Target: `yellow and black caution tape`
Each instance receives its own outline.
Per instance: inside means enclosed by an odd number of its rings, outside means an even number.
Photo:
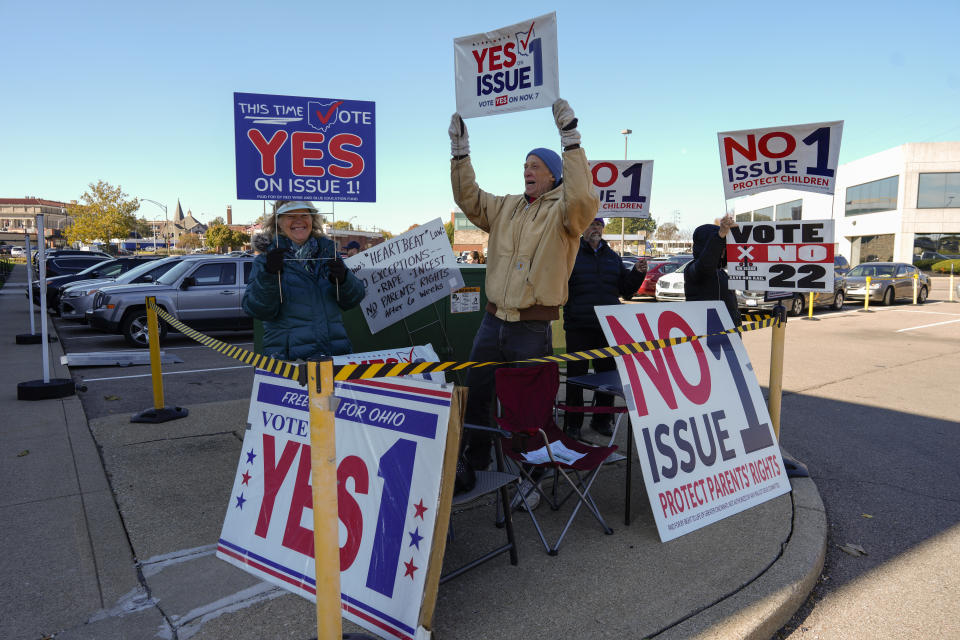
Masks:
[[[390,377],[437,372],[456,371],[473,368],[511,364],[582,361],[599,359],[652,351],[724,334],[741,333],[770,327],[777,323],[777,317],[760,314],[743,314],[743,318],[749,322],[739,327],[705,335],[676,337],[600,348],[590,350],[509,362],[432,362],[385,364],[358,364],[334,365],[334,379],[338,381]],[[157,316],[185,335],[222,354],[258,368],[292,380],[303,381],[300,365],[257,354],[209,337],[189,327],[153,303]]]

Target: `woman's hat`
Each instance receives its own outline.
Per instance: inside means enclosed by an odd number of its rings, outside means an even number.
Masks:
[[[277,215],[305,211],[311,213],[318,213],[318,209],[309,201],[291,201],[280,206],[276,212]]]

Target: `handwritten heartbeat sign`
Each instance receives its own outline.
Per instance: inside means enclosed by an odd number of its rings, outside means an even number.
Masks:
[[[403,640],[416,638],[436,527],[438,523],[438,505],[453,386],[396,378],[386,382],[377,380],[337,383],[336,436],[340,557],[341,605],[344,617],[381,636]],[[216,556],[265,580],[311,600],[316,599],[308,398],[306,389],[292,381],[258,370],[250,403],[258,403],[245,437]]]
[[[366,101],[241,93],[234,93],[234,112],[237,194],[238,199],[289,199],[298,200],[376,202],[375,103]]]
[[[495,30],[454,39],[455,80],[457,110],[463,118],[483,116],[549,107],[559,98],[557,29],[556,12]]]

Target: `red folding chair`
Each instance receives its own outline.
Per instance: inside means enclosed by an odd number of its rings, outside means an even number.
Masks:
[[[592,446],[569,437],[557,425],[554,418],[554,407],[559,387],[559,371],[556,362],[526,367],[497,369],[495,376],[499,413],[497,420],[501,428],[515,435],[504,444],[504,454],[517,463],[529,489],[518,493],[523,504],[527,506],[527,497],[535,490],[556,511],[570,496],[577,495],[578,501],[558,538],[552,547],[547,541],[532,509],[526,508],[549,555],[557,555],[559,547],[581,506],[587,506],[607,535],[614,533],[602,516],[589,492],[599,470],[604,461],[617,450],[616,446]],[[533,477],[533,472],[538,469],[553,471],[553,489],[549,492],[544,491]],[[569,484],[570,490],[561,498],[557,489],[561,477]]]

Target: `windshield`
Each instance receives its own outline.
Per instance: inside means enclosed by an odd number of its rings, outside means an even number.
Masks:
[[[895,272],[895,265],[883,264],[862,264],[853,268],[847,275],[851,277],[864,277],[893,276]]]
[[[692,260],[688,260],[681,263],[680,264],[673,272],[676,273],[682,273],[687,264],[688,264],[693,261]]]
[[[117,283],[127,283],[132,282],[137,278],[155,269],[160,265],[171,260],[171,258],[166,258],[159,260],[149,260],[129,270],[117,278]]]
[[[168,271],[156,280],[157,283],[165,285],[173,285],[184,273],[188,271],[197,264],[195,261],[189,260],[183,260]]]
[[[105,259],[79,272],[77,275],[81,276],[86,275],[94,271],[102,268],[108,264],[106,263],[116,262],[112,259]]]

